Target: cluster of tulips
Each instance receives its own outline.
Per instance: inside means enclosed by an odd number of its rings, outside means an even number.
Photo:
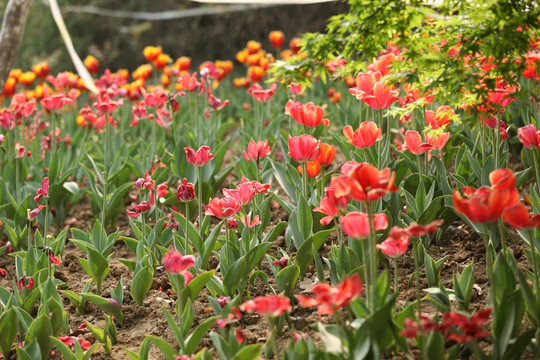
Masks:
[[[124,351],[133,359],[148,359],[150,344],[170,359],[212,358],[256,359],[263,351],[268,358],[378,358],[392,356],[454,359],[466,349],[479,358],[514,359],[540,352],[540,243],[540,184],[538,112],[538,51],[532,43],[520,85],[494,75],[483,57],[467,57],[462,60],[476,74],[487,96],[459,108],[437,103],[436,93],[390,80],[401,49],[391,44],[360,73],[338,77],[347,62],[339,57],[324,64],[334,76],[329,85],[315,80],[311,90],[298,83],[263,83],[275,59],[254,40],[235,56],[239,63],[248,65],[248,77],[226,81],[234,66],[232,61],[208,61],[192,72],[190,58],[171,59],[160,47],[148,46],[142,53],[147,62],[132,72],[106,70],[99,76],[99,61],[90,55],[83,63],[96,77],[97,94],[88,93],[77,76],[68,72],[52,76],[46,63],[35,65],[31,72],[12,71],[3,91],[0,115],[0,229],[1,239],[0,256],[10,253],[15,263],[0,269],[0,329],[5,329],[0,351],[6,359],[15,353],[22,358],[49,358],[53,346],[68,359],[87,359],[95,350],[110,354],[130,325],[121,308],[125,302],[147,307],[160,290],[173,304],[162,311],[175,345],[151,334]],[[444,248],[445,231],[458,222],[465,223],[483,239],[485,254],[476,263],[472,257],[456,272],[444,266],[447,258],[432,250],[433,242]],[[66,250],[80,249],[81,287],[61,280]],[[265,346],[251,340],[244,313],[257,313],[268,327]],[[99,326],[86,321],[76,333],[65,300],[86,320],[89,302],[102,311]],[[133,254],[120,260],[130,275],[116,279],[109,270],[116,246],[124,246]],[[470,306],[478,268],[487,272],[487,301]],[[293,322],[301,308],[322,320],[308,330]],[[279,55],[284,60],[306,58],[296,38]],[[92,208],[89,228],[78,228],[78,206]],[[193,302],[207,301],[213,311],[195,322]],[[523,171],[510,170],[509,150],[520,150]],[[274,31],[268,36],[276,52],[284,47],[284,33]],[[399,265],[411,259],[415,266],[405,282]],[[522,243],[525,250],[524,266],[518,266],[513,250]],[[151,286],[164,270],[168,280],[159,291]],[[262,283],[265,295],[252,297],[255,282]],[[530,119],[515,109],[517,104],[530,109]],[[414,284],[415,297],[405,297],[402,291]],[[453,280],[450,289],[441,280],[442,273]],[[290,339],[286,347],[279,347],[277,338]],[[472,128],[459,120],[473,117]],[[312,283],[302,294],[301,283]],[[212,347],[200,345],[209,337]],[[427,301],[437,309],[427,312]]]

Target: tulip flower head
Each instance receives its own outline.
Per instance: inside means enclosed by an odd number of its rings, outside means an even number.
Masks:
[[[281,295],[270,295],[266,296],[260,296],[253,299],[245,302],[240,306],[240,310],[248,312],[255,312],[261,315],[275,317],[280,316],[287,312],[291,310],[290,301],[288,297]]]
[[[270,154],[272,149],[269,145],[268,140],[255,142],[254,140],[251,140],[248,145],[247,150],[243,150],[243,156],[246,161],[250,161],[255,160],[259,168],[259,162],[264,158]]]
[[[378,71],[373,73],[361,73],[356,76],[356,87],[349,88],[349,92],[359,100],[364,102],[375,110],[388,108],[393,102],[397,101],[399,92],[395,90],[392,85],[386,85],[382,77],[382,73]]]
[[[359,212],[350,212],[341,218],[340,224],[345,234],[353,238],[359,239],[368,237],[370,233],[370,230],[373,232],[375,231],[384,230],[388,227],[388,220],[385,213],[381,213],[375,214],[374,218],[375,222],[375,229],[370,229],[369,222],[368,215],[367,213]]]
[[[464,187],[462,190],[465,198],[461,196],[456,190],[453,194],[453,201],[456,211],[466,216],[472,222],[476,224],[494,222],[500,217],[504,209],[512,206],[518,202],[519,195],[515,187],[516,181],[515,177],[510,169],[499,169],[490,173],[490,181],[493,186],[483,186],[477,189],[470,187]]]
[[[389,192],[394,192],[399,191],[394,184],[396,174],[388,168],[379,170],[368,163],[364,162],[356,164],[352,163],[348,166],[346,174],[331,179],[331,186],[334,190],[335,196],[339,198],[347,196],[357,201],[365,202],[366,201],[375,201],[383,197]],[[342,167],[342,172],[344,171]]]
[[[359,129],[353,132],[352,126],[348,125],[343,128],[343,133],[348,140],[348,142],[352,144],[356,147],[361,149],[368,148],[374,145],[376,142],[381,140],[382,136],[382,129],[379,129],[375,123],[371,121],[366,121],[361,123]]]
[[[334,287],[329,285],[328,283],[320,283],[313,286],[310,291],[316,296],[312,297],[304,295],[298,295],[296,296],[301,306],[308,307],[317,306],[318,315],[325,314],[329,315],[338,310],[349,305],[350,302],[360,297],[362,293],[362,287],[363,285],[358,274],[355,274],[350,277],[345,278],[341,283]]]
[[[184,178],[180,184],[177,191],[176,196],[177,199],[182,202],[186,202],[194,200],[196,196],[195,193],[195,187],[193,183],[188,182],[186,178]]]
[[[531,149],[535,149],[540,148],[540,131],[537,131],[536,127],[532,124],[519,128],[517,131],[520,142],[527,148]]]
[[[288,155],[292,157],[294,161],[301,163],[317,159],[320,154],[320,141],[316,139],[310,135],[305,134],[295,137],[289,137],[288,141],[289,147],[289,151]]]
[[[191,267],[195,264],[195,259],[193,255],[182,255],[178,250],[174,250],[165,254],[163,258],[163,265],[167,273],[174,274],[178,274],[183,272]]]
[[[230,217],[241,211],[241,205],[238,201],[233,198],[212,198],[210,202],[206,208],[205,214],[214,216],[220,219],[225,219]]]
[[[209,162],[207,161],[214,159],[214,155],[211,152],[210,147],[206,146],[202,146],[196,151],[188,146],[184,148],[186,155],[187,161],[193,166],[199,167],[203,166]]]
[[[324,111],[322,107],[318,106],[311,102],[305,104],[295,101],[289,100],[286,105],[286,109],[285,113],[291,116],[298,123],[305,126],[310,127],[316,127],[322,124],[325,126],[329,126],[330,123],[328,119],[324,118]]]

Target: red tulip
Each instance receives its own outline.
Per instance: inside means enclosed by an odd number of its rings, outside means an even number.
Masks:
[[[213,198],[208,205],[205,212],[206,215],[211,215],[223,219],[230,217],[237,213],[241,211],[241,206],[239,202],[232,198]]]
[[[519,196],[515,187],[516,181],[515,177],[510,169],[499,169],[490,173],[490,177],[491,187],[483,186],[477,189],[466,187],[461,190],[467,198],[463,198],[456,190],[453,194],[453,200],[454,206],[457,212],[465,215],[472,223],[487,223],[495,221],[499,218],[506,207],[510,207],[517,203]]]
[[[261,315],[270,316],[277,317],[275,316],[280,316],[287,312],[291,310],[290,301],[288,297],[281,295],[269,295],[265,296],[260,296],[253,299],[245,302],[240,306],[240,310],[248,312],[255,312]]]
[[[359,129],[353,132],[352,126],[348,125],[343,128],[343,133],[348,140],[348,142],[361,149],[370,147],[374,145],[377,141],[381,140],[382,136],[382,129],[377,128],[377,126],[374,122],[370,121],[366,121],[361,123]]]
[[[248,143],[247,152],[244,149],[243,154],[246,161],[255,160],[257,163],[271,153],[271,148],[269,144],[268,140],[255,142],[256,141],[252,140]]]
[[[520,142],[527,148],[540,148],[540,131],[537,131],[536,127],[532,124],[519,128],[517,131]]]
[[[376,245],[376,248],[380,249],[383,254],[389,257],[397,257],[403,255],[407,251],[410,239],[408,236],[401,236],[403,237],[396,238],[392,237],[388,237],[386,240],[381,243]]]
[[[397,150],[402,151],[407,150],[416,155],[420,155],[432,148],[431,144],[426,142],[422,144],[422,138],[420,134],[416,131],[408,130],[405,134],[405,140],[404,144],[399,146]]]
[[[367,213],[357,212],[350,212],[341,218],[340,224],[345,234],[353,238],[359,239],[368,237],[370,233],[369,221]],[[388,221],[385,213],[379,213],[374,215],[375,219],[375,229],[371,229],[373,231],[385,230],[388,226]]]
[[[329,285],[328,283],[320,283],[313,286],[310,291],[316,296],[312,297],[304,295],[298,295],[296,296],[301,306],[308,307],[318,306],[317,310],[319,315],[324,314],[330,314],[350,304],[350,302],[360,297],[362,293],[362,283],[357,273],[344,279],[341,283],[334,287]]]
[[[399,92],[395,90],[392,85],[387,86],[382,79],[382,75],[379,71],[372,73],[361,73],[356,76],[356,87],[350,88],[349,92],[355,96],[359,100],[363,101],[368,105],[374,109],[386,109],[394,102],[398,100],[397,96]]]
[[[193,255],[182,255],[178,250],[174,250],[169,253],[166,253],[163,258],[163,265],[167,273],[174,274],[178,274],[183,272],[195,264],[195,259]]]
[[[63,94],[57,94],[55,95],[49,95],[43,98],[40,102],[43,107],[49,111],[58,110],[59,110],[66,105],[70,105],[73,101],[72,99],[68,97]]]
[[[59,266],[61,264],[61,260],[57,257],[56,257],[51,249],[50,248],[47,252],[48,256],[50,262],[56,266]]]
[[[246,225],[249,228],[262,224],[259,215],[257,215],[251,220],[249,215],[245,215],[247,216],[241,218],[241,221],[245,228]]]
[[[326,198],[321,199],[319,206],[312,210],[315,212],[320,212],[326,215],[326,216],[321,219],[320,222],[321,225],[326,225],[330,223],[334,218],[334,217],[339,216],[340,212],[340,210],[334,206],[329,198],[325,197]]]
[[[379,171],[378,169],[368,163],[364,162],[351,168],[347,175],[343,175],[339,177],[335,177],[331,179],[331,185],[334,189],[336,197],[348,196],[357,201],[375,201],[383,197],[389,192],[394,192],[399,191],[394,184],[396,174],[388,168]]]
[[[540,227],[540,214],[530,215],[528,210],[523,203],[519,202],[514,205],[505,209],[502,214],[502,218],[504,222],[505,222],[514,228],[520,230],[525,228],[529,228]]]
[[[198,166],[196,167],[204,166],[210,160],[214,159],[214,155],[209,151],[211,151],[210,147],[206,146],[201,146],[195,153],[194,149],[187,147],[184,148],[186,155],[187,161],[193,166]]]
[[[302,125],[310,127],[316,127],[322,124],[325,126],[329,126],[329,120],[324,118],[324,111],[322,107],[316,105],[311,102],[304,104],[295,101],[289,100],[287,104],[285,113],[291,116],[297,122]]]
[[[264,89],[258,84],[254,84],[248,91],[249,94],[253,96],[256,101],[261,102],[267,102],[274,93],[277,88],[277,84],[276,83],[272,83],[269,89]]]
[[[230,198],[234,199],[242,206],[249,204],[253,198],[256,194],[256,190],[250,182],[240,183],[235,189],[222,189],[223,194],[226,198]]]
[[[448,141],[450,136],[450,132],[446,132],[439,135],[435,135],[431,136],[429,134],[425,134],[425,136],[426,142],[432,146],[432,149],[441,150],[439,149],[445,148],[444,147]]]
[[[255,193],[257,194],[264,193],[268,193],[268,189],[272,186],[269,184],[263,184],[255,180],[251,180],[251,181],[244,177],[241,178],[241,183],[249,183],[255,189]]]
[[[192,201],[196,197],[195,192],[195,187],[193,183],[188,182],[186,178],[184,178],[178,188],[176,195],[176,197],[179,201],[184,202]]]
[[[426,119],[427,125],[430,125],[432,129],[446,128],[450,123],[455,115],[454,111],[448,106],[440,106],[435,112],[428,110],[426,112]]]
[[[48,177],[44,177],[42,180],[42,184],[41,188],[37,189],[36,192],[36,196],[34,197],[34,201],[37,202],[43,197],[47,197],[48,196],[49,184],[49,179]]]
[[[304,134],[297,137],[289,137],[288,141],[289,147],[289,151],[288,155],[292,157],[295,161],[300,163],[309,161],[314,160],[319,157],[320,153],[320,141],[316,139],[310,135]]]

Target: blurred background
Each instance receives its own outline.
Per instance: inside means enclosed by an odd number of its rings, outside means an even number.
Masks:
[[[234,59],[236,52],[243,48],[248,40],[259,40],[265,49],[272,50],[268,41],[268,33],[273,30],[282,30],[286,36],[286,44],[292,38],[305,32],[322,31],[328,18],[333,15],[346,12],[347,8],[346,1],[340,1],[307,5],[285,5],[243,10],[226,13],[156,21],[133,18],[145,13],[158,15],[171,10],[176,14],[187,10],[199,8],[205,11],[216,11],[222,9],[223,5],[209,5],[183,0],[90,0],[60,0],[59,4],[67,27],[79,56],[83,59],[88,55],[93,55],[99,60],[101,69],[109,68],[113,71],[120,68],[132,70],[145,61],[141,51],[147,45],[162,46],[164,52],[174,59],[181,56],[190,56],[195,65],[207,60],[225,59]],[[44,61],[49,61],[52,73],[74,69],[52,17],[47,0],[34,0],[27,22],[24,36],[15,66],[24,70],[30,69],[31,65]],[[113,17],[104,15],[114,13],[108,10],[119,10],[132,13],[127,17]],[[2,15],[8,0],[0,0],[0,10]]]

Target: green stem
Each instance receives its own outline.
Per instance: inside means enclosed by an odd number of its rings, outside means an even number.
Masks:
[[[398,274],[398,263],[397,258],[396,256],[393,260],[394,262],[394,291],[397,296],[399,293]]]
[[[302,195],[305,200],[308,201],[307,192],[308,183],[307,176],[307,164],[306,162],[302,162],[301,167],[302,165]]]
[[[533,155],[534,166],[536,178],[536,188],[539,194],[540,192],[540,166],[536,149],[532,148],[531,151]]]
[[[46,203],[45,205],[44,212],[43,212],[45,217],[44,222],[44,231],[43,236],[44,246],[46,250],[47,251],[51,251],[50,244],[48,236],[48,226],[49,228],[48,222],[50,205],[48,197],[45,198]],[[48,276],[51,280],[52,278],[52,266],[51,261],[47,259],[48,269]]]
[[[343,245],[344,239],[344,237],[343,232],[340,225],[338,221],[338,217],[334,217],[334,222],[336,231],[336,235],[338,240],[338,244],[340,247],[342,243]]]
[[[198,175],[197,183],[198,191],[198,198],[199,212],[198,216],[199,220],[199,227],[201,239],[202,239],[202,229],[203,213],[202,208],[203,210],[202,197],[202,167],[198,166],[200,167],[197,167]]]
[[[367,202],[366,207],[368,216],[369,228],[369,259],[370,277],[371,286],[374,287],[376,282],[377,268],[376,236],[375,215],[371,203]],[[376,307],[376,292],[372,288],[371,295],[371,309],[372,313],[375,313]]]
[[[372,290],[370,282],[369,262],[367,258],[367,256],[368,250],[367,252],[368,243],[362,239],[360,248],[361,252],[362,262],[363,260],[364,279],[366,296],[366,303],[369,305],[371,302],[371,294]]]
[[[51,142],[51,162],[48,164],[50,165],[56,151],[56,126],[56,114],[54,111],[51,113],[52,123]]]
[[[495,136],[495,163],[497,170],[499,167],[499,157],[500,137],[500,130],[501,114],[499,113],[497,117],[497,124]]]
[[[485,124],[482,123],[480,124],[481,128],[481,140],[482,164],[486,163],[485,162]]]
[[[186,253],[189,245],[189,205],[186,201],[185,206],[186,204],[185,219],[185,245]],[[175,241],[174,243],[174,247],[177,251],[176,243]]]
[[[506,257],[507,251],[507,250],[505,238],[505,232],[504,225],[502,219],[499,218],[497,221],[498,223],[498,225],[500,236],[501,245],[503,253]]]
[[[486,252],[486,271],[489,283],[492,284],[493,277],[492,272],[493,274],[493,255],[491,252],[491,248],[489,244],[489,238],[487,226],[486,224],[483,224],[483,230],[482,234],[481,234],[485,244]]]
[[[421,300],[420,277],[419,263],[418,254],[418,244],[420,240],[419,238],[414,238],[413,241],[413,250],[412,248],[415,270],[415,292],[417,304],[417,315],[418,321],[420,326],[422,326],[421,315],[422,315],[421,304]]]

